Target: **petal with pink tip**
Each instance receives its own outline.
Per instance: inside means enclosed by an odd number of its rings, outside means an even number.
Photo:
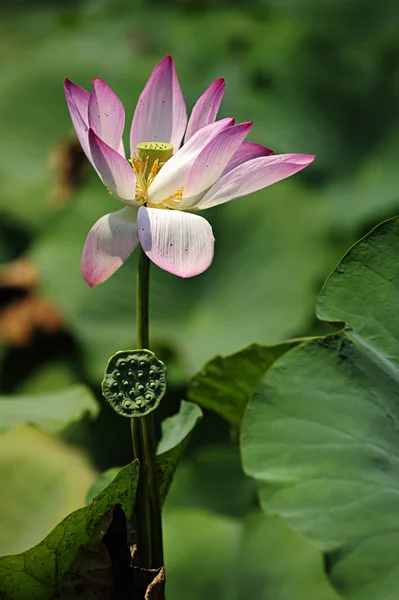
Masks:
[[[176,152],[179,147],[186,127],[187,119],[186,107],[172,58],[167,56],[159,62],[152,73],[139,98],[132,122],[130,137],[130,146],[132,155],[136,153],[138,144],[144,142],[164,142],[172,144]]]
[[[257,158],[246,162],[232,170],[216,182],[196,206],[198,210],[209,208],[252,193],[286,178],[298,172],[306,167],[313,162],[316,157],[312,155],[296,154],[283,154]]]
[[[269,156],[274,155],[274,151],[260,144],[248,141],[244,141],[240,146],[227,165],[222,175],[224,175],[239,165],[247,161],[263,156]]]
[[[252,122],[232,126],[219,133],[202,151],[195,160],[191,168],[185,184],[182,201],[179,208],[183,209],[190,208],[196,205],[206,192],[218,179],[222,174],[228,163],[240,146],[252,126]]]
[[[191,138],[193,134],[203,127],[215,121],[223,95],[225,86],[225,82],[223,78],[219,78],[213,82],[197,101],[191,113],[185,136],[185,144]]]
[[[137,225],[137,210],[131,207],[126,207],[118,211],[101,217],[90,230],[85,242],[82,258],[81,268],[84,279],[91,286],[95,286],[105,281],[123,264],[138,244]]]
[[[89,140],[90,148],[94,163],[98,171],[103,182],[107,187],[111,193],[126,204],[135,204],[135,177],[132,169],[128,161],[99,138],[92,129],[89,129]]]
[[[88,136],[88,106],[90,94],[84,89],[65,78],[64,85],[64,89],[68,107],[73,125],[77,136],[84,152],[94,167],[94,165],[89,145]]]
[[[161,268],[175,275],[185,278],[192,277],[205,271],[212,263],[214,251],[214,238],[211,226],[206,219],[194,214],[171,210],[148,208],[141,206],[138,213],[138,233],[141,245],[144,251],[151,260]]]
[[[101,139],[113,149],[125,156],[122,141],[122,137],[125,120],[125,114],[123,106],[120,100],[108,85],[100,79],[97,78],[93,80],[93,89],[90,95],[88,105],[88,123],[100,139]]]
[[[81,117],[84,122],[88,125],[88,107],[90,94],[88,91],[74,83],[68,79],[64,79],[64,88],[67,100],[69,106],[69,100],[73,102]]]
[[[211,142],[213,138],[226,128],[231,126],[234,121],[230,118],[225,118],[202,128],[175,154],[165,164],[148,188],[148,199],[150,203],[159,203],[176,193],[185,185],[186,179],[193,163],[202,150]]]

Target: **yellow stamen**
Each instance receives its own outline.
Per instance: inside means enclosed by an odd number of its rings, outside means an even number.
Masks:
[[[180,205],[183,195],[183,188],[181,188],[174,194],[165,199],[163,202],[168,208],[176,209]]]
[[[164,163],[161,162],[157,159],[154,161],[148,174],[147,175],[149,157],[143,158],[137,154],[136,154],[128,160],[132,165],[136,178],[136,202],[141,205],[147,202],[147,191],[149,186],[155,178]]]
[[[144,142],[137,145],[137,154],[135,154],[128,160],[132,165],[136,178],[136,201],[138,205],[144,205],[152,206],[148,202],[148,188],[155,178],[164,164],[173,154],[173,146],[167,143],[151,142]],[[181,200],[183,190],[179,190],[177,193],[169,197],[163,203],[154,205],[159,208],[177,208]]]

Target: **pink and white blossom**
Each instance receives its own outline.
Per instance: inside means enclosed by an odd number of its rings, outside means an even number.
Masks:
[[[216,120],[224,89],[224,80],[220,78],[213,82],[195,104],[188,122],[185,104],[172,58],[167,56],[156,66],[139,98],[133,118],[130,133],[130,159],[126,158],[122,138],[125,122],[125,112],[120,100],[106,83],[99,79],[94,79],[91,93],[65,79],[65,93],[75,132],[88,159],[111,194],[125,205],[122,209],[101,217],[90,230],[85,243],[82,260],[82,275],[89,285],[98,285],[111,276],[124,262],[139,244],[150,259],[161,268],[183,278],[195,276],[206,270],[212,262],[214,251],[214,237],[210,223],[195,212],[247,195],[295,174],[314,161],[314,155],[288,154],[276,155],[269,148],[244,140],[252,127],[252,122],[235,124],[232,118]],[[171,155],[165,163],[156,160],[151,168],[138,152],[137,146],[145,142],[155,148],[169,145]]]

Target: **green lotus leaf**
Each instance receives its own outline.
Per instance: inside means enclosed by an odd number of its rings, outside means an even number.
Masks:
[[[396,598],[399,587],[399,534],[397,515],[399,499],[399,306],[399,217],[383,223],[352,247],[326,282],[319,296],[317,310],[319,318],[330,321],[346,321],[345,330],[335,335],[320,338],[304,343],[282,356],[267,373],[249,405],[242,427],[242,453],[245,471],[257,480],[262,507],[267,514],[280,515],[294,528],[305,534],[315,545],[326,553],[326,562],[332,583],[345,598],[352,600],[390,600]]]

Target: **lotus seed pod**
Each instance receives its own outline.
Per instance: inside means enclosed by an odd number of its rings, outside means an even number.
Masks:
[[[118,414],[128,418],[143,416],[156,409],[166,392],[166,370],[164,364],[151,352],[147,350],[118,351],[109,361],[102,384],[102,392],[105,399]]]

